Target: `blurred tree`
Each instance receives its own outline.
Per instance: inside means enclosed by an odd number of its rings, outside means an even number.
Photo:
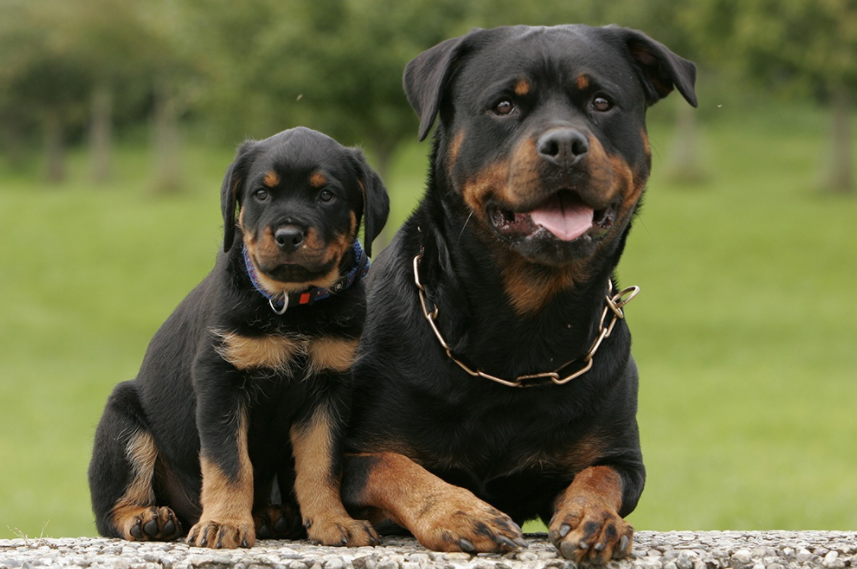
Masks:
[[[111,158],[115,107],[119,105],[121,111],[140,107],[151,87],[147,78],[162,54],[150,47],[158,45],[157,39],[141,20],[137,4],[112,0],[78,0],[75,4],[76,8],[65,23],[72,31],[74,48],[81,60],[86,61],[90,82],[89,127],[89,139],[91,159],[91,174],[94,182],[101,183],[107,180],[111,173]]]
[[[222,64],[211,70],[218,92],[208,99],[208,105],[225,110],[234,122],[228,127],[258,136],[265,136],[288,126],[303,124],[323,131],[347,144],[363,144],[374,155],[376,166],[383,175],[396,148],[404,137],[415,136],[416,122],[402,91],[401,76],[405,64],[422,50],[446,38],[467,19],[467,3],[459,0],[421,0],[410,2],[395,0],[316,0],[312,2],[254,0],[237,5],[231,2],[229,11],[212,9],[212,0],[190,0],[196,5],[195,27],[206,30],[204,39],[209,53],[217,53]],[[192,35],[202,37],[199,30]]]
[[[64,164],[67,129],[80,124],[85,114],[88,87],[91,81],[88,66],[72,48],[73,40],[68,25],[69,6],[60,0],[9,0],[0,5],[0,49],[4,63],[0,68],[0,81],[4,94],[0,101],[4,105],[3,114],[19,125],[38,125],[42,129],[45,175],[49,182],[61,182],[66,174]]]
[[[707,51],[722,61],[735,61],[748,77],[776,91],[808,93],[819,97],[832,106],[831,146],[831,174],[827,186],[835,192],[854,192],[854,176],[852,162],[850,123],[850,100],[857,83],[857,4],[852,0],[699,0],[686,6],[685,23],[695,29],[704,40]]]

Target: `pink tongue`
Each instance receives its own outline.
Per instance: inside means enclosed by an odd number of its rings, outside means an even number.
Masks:
[[[570,241],[579,237],[592,227],[594,210],[576,199],[565,196],[557,195],[539,209],[530,212],[530,217],[534,223],[543,227],[559,239],[565,241]]]

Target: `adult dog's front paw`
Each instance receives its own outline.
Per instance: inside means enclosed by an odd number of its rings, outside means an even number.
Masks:
[[[632,547],[633,527],[625,521],[603,501],[582,498],[568,501],[563,509],[557,512],[551,521],[549,531],[549,538],[565,558],[578,562],[605,563],[612,559],[622,559],[629,555]]]
[[[483,553],[487,552],[504,553],[527,546],[521,528],[507,515],[479,499],[467,490],[457,489],[438,500],[424,505],[419,521],[410,528],[420,543],[430,549],[440,551],[463,551],[469,553]]]

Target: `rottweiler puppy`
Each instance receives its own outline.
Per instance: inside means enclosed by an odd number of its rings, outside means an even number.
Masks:
[[[538,517],[549,526],[549,537],[566,558],[601,563],[630,554],[633,528],[622,519],[635,508],[645,480],[636,419],[638,377],[623,309],[638,289],[617,289],[614,274],[649,175],[651,159],[645,121],[646,109],[676,89],[695,107],[695,66],[637,30],[564,24],[556,27],[506,27],[475,31],[432,47],[407,64],[403,88],[420,119],[419,137],[424,140],[437,118],[427,190],[419,206],[378,258],[370,279],[369,314],[355,369],[354,408],[348,434],[343,497],[347,507],[373,521],[379,529],[405,528],[430,549],[475,552],[508,551],[524,544],[519,524]]]
[[[359,150],[345,147],[321,133],[297,127],[260,141],[246,141],[240,148],[223,181],[221,195],[224,230],[223,250],[211,272],[183,301],[152,338],[137,378],[116,385],[97,429],[89,474],[92,502],[99,534],[131,540],[170,540],[187,533],[191,545],[215,548],[251,547],[258,538],[309,538],[327,545],[364,545],[377,543],[377,534],[368,523],[350,518],[340,501],[341,439],[349,411],[350,371],[366,314],[364,282],[372,242],[385,223],[389,207],[386,190]],[[364,227],[366,252],[357,238],[361,219]]]

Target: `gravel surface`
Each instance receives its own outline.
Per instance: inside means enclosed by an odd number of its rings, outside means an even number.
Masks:
[[[252,549],[217,551],[190,547],[182,542],[162,543],[140,543],[109,539],[77,538],[0,540],[0,568],[70,567],[132,569],[419,569],[431,567],[458,569],[574,568],[574,564],[561,558],[542,533],[527,535],[530,547],[506,555],[451,553],[438,553],[425,550],[414,539],[386,537],[380,547],[338,548],[316,546],[307,542],[261,541]],[[857,532],[641,532],[636,533],[632,557],[621,562],[611,562],[607,568],[688,569],[715,569],[732,567],[738,569],[781,569],[805,567],[820,567],[828,569],[857,568]]]

